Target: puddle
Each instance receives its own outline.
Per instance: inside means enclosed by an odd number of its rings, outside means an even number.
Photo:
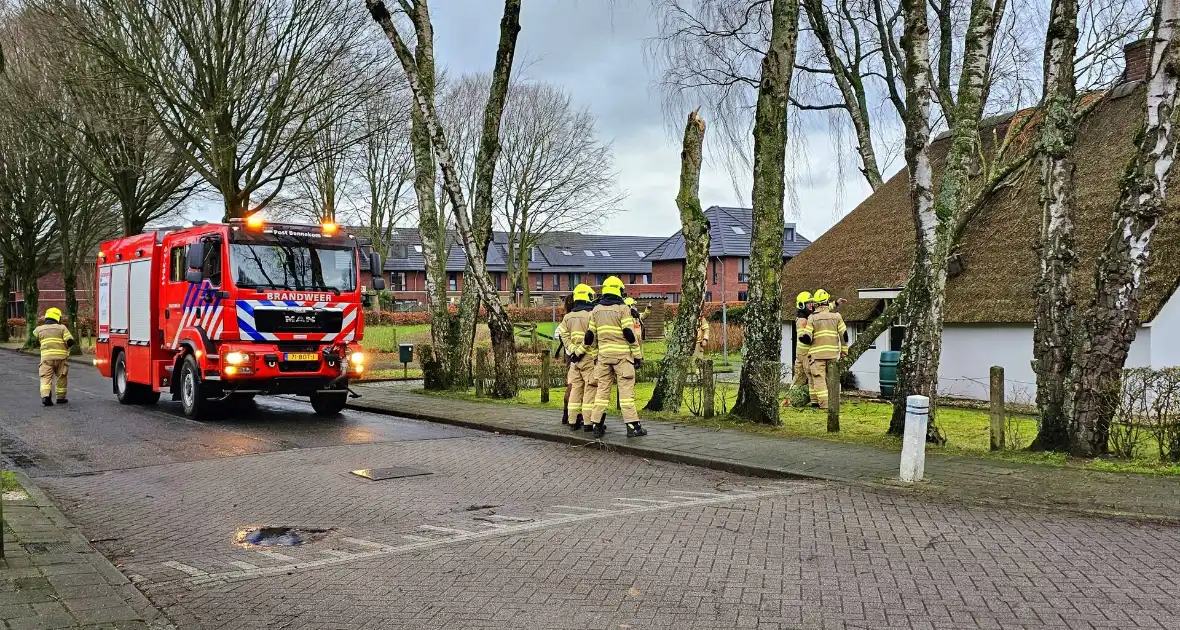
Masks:
[[[235,542],[239,544],[266,547],[285,547],[296,546],[317,541],[326,536],[330,530],[326,529],[283,527],[260,527],[241,530],[235,533]]]

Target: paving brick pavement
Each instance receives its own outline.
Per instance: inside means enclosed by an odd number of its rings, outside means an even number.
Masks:
[[[1025,510],[951,504],[831,482],[764,479],[504,435],[305,449],[39,480],[91,537],[110,540],[99,545],[180,628],[784,628],[930,628],[1180,628],[1180,528]],[[240,527],[291,524],[330,530],[322,540],[299,547],[264,550],[234,542]],[[430,475],[372,483],[347,474],[354,468],[392,465],[428,470]]]
[[[1105,472],[955,456],[927,455],[925,482],[909,488],[897,482],[899,453],[874,447],[814,439],[765,436],[732,429],[716,429],[665,422],[650,422],[648,437],[627,439],[617,418],[608,417],[608,433],[602,443],[608,448],[635,455],[760,476],[812,478],[892,488],[965,501],[1010,506],[1042,507],[1086,513],[1172,521],[1180,519],[1180,478]],[[559,412],[491,403],[480,403],[415,393],[409,384],[378,383],[355,386],[362,397],[348,402],[352,408],[566,443],[588,444],[588,434],[570,431],[560,424]]]
[[[172,628],[170,624],[118,570],[91,546],[89,542],[26,476],[16,473],[28,498],[6,501],[4,507],[4,531],[5,557],[0,562],[0,627],[12,630],[66,628],[124,629]]]

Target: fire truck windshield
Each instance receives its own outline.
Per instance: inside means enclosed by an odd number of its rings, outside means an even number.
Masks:
[[[320,290],[331,291],[337,294],[355,290],[357,279],[355,263],[355,249],[348,247],[335,247],[314,245],[307,243],[231,243],[230,248],[230,262],[234,284],[240,288],[286,288],[300,290]]]

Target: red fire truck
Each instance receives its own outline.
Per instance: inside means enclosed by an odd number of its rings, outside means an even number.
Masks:
[[[186,416],[197,417],[207,411],[211,401],[243,401],[260,394],[291,394],[308,396],[317,415],[331,416],[343,409],[349,394],[349,380],[364,371],[362,302],[364,298],[358,271],[363,263],[371,270],[374,290],[384,289],[379,254],[362,257],[356,239],[331,222],[320,226],[266,223],[257,217],[225,224],[195,223],[193,227],[137,235],[103,243],[99,254],[96,281],[97,367],[103,376],[111,377],[114,394],[122,404],[154,404],[165,391],[181,402]]]

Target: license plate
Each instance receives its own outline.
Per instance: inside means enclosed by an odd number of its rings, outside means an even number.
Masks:
[[[284,361],[315,361],[319,359],[319,355],[315,353],[284,353]]]

